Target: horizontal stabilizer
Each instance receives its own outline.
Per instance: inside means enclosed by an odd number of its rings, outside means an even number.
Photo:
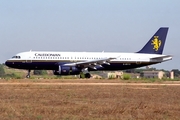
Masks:
[[[163,56],[150,58],[150,61],[158,61],[156,62],[161,61],[165,61],[173,59],[172,58],[172,56],[170,55],[165,55]]]

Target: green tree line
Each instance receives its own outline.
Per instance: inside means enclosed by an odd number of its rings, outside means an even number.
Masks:
[[[0,64],[0,77],[4,77],[5,75],[4,65],[2,64]]]
[[[4,64],[0,64],[0,77],[9,77],[16,78],[17,76],[13,73],[11,74],[5,73],[5,65]],[[35,75],[47,75],[47,71],[45,70],[34,70],[33,73]]]

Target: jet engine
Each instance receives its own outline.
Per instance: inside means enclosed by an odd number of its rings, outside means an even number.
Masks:
[[[76,75],[80,74],[81,70],[75,67],[63,66],[61,66],[59,65],[57,70],[54,70],[54,75]]]

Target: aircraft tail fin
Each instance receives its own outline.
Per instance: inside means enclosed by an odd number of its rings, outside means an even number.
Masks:
[[[168,31],[168,27],[161,27],[152,37],[141,50],[136,53],[141,53],[156,54],[162,54],[163,52],[164,47],[166,39],[166,38]]]

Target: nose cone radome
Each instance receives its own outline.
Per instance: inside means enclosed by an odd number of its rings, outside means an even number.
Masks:
[[[20,62],[17,62],[13,60],[7,60],[5,63],[5,65],[11,68],[20,68],[21,67]]]
[[[6,66],[9,66],[10,64],[10,62],[8,62],[8,59],[5,63]]]
[[[5,63],[6,66],[10,67],[14,67],[14,62],[7,60]]]

